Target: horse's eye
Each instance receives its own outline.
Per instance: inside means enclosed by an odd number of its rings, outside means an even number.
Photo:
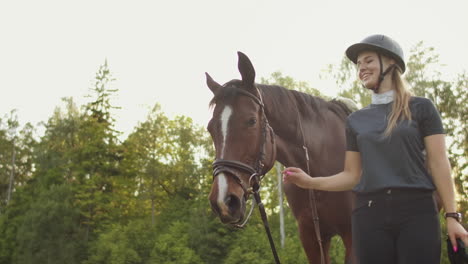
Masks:
[[[257,119],[256,118],[252,118],[248,120],[248,126],[253,126],[257,123]]]

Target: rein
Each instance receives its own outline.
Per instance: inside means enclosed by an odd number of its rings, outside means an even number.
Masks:
[[[308,189],[309,200],[309,204],[311,208],[312,215],[317,242],[318,242],[320,250],[321,264],[325,264],[325,258],[321,236],[319,220],[318,212],[317,207],[316,197],[315,193],[313,189]],[[310,170],[308,149],[306,146],[305,138],[302,123],[299,117],[300,116],[299,111],[297,104],[295,104],[297,110],[298,116],[298,121],[299,127],[301,134],[303,146],[302,146],[306,160],[307,174],[310,175]]]
[[[315,193],[313,189],[309,189],[308,191],[309,197],[309,201],[311,208],[314,226],[315,231],[317,240],[319,245],[321,257],[321,264],[325,264],[323,245],[321,237],[319,219],[317,207],[317,203]],[[304,144],[303,148],[305,152],[307,163],[307,167],[308,175],[310,175],[308,149],[307,149]]]
[[[280,264],[280,262],[274,243],[269,226],[264,206],[261,200],[259,192],[260,186],[260,182],[266,172],[263,171],[264,165],[263,161],[265,157],[265,145],[267,137],[267,129],[270,129],[274,149],[275,147],[275,143],[272,129],[269,125],[265,114],[263,102],[260,91],[257,89],[260,98],[250,93],[240,89],[237,91],[242,95],[247,96],[254,100],[260,107],[263,122],[262,133],[262,139],[258,156],[254,167],[239,161],[219,159],[215,160],[213,164],[213,176],[214,178],[222,172],[227,172],[235,178],[237,183],[241,186],[244,191],[244,197],[247,201],[248,195],[252,193],[259,208],[260,213],[276,264]],[[242,180],[232,169],[241,170],[250,174],[248,186],[246,186]],[[253,210],[254,202],[252,202],[252,207],[248,216],[244,223],[235,225],[236,227],[241,228],[245,225]]]

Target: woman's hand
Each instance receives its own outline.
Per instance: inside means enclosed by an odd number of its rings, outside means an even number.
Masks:
[[[283,172],[283,179],[284,183],[292,183],[304,189],[312,189],[324,191],[344,191],[352,189],[359,181],[361,176],[361,157],[359,152],[347,151],[345,157],[345,162],[344,171],[338,173],[334,175],[312,177],[305,173],[302,169],[295,167],[288,167]]]
[[[457,250],[456,245],[457,247],[456,239],[459,238],[462,240],[466,247],[467,245],[468,247],[468,233],[461,224],[454,219],[455,218],[447,217],[446,221],[448,234],[454,248],[455,253]]]
[[[284,183],[292,183],[302,188],[308,189],[312,189],[313,187],[312,182],[313,184],[313,178],[304,172],[302,169],[294,167],[288,167],[282,172],[283,174],[283,179]]]

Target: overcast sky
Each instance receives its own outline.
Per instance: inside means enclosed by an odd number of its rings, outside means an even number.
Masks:
[[[159,102],[168,116],[185,115],[193,118],[196,123],[205,126],[211,115],[207,105],[212,95],[205,83],[205,71],[221,84],[238,77],[236,51],[242,51],[250,57],[256,69],[258,80],[278,70],[298,81],[305,81],[329,95],[335,95],[334,79],[320,80],[319,75],[328,64],[338,64],[348,46],[371,34],[380,33],[388,35],[398,41],[406,52],[418,42],[423,40],[426,46],[434,47],[445,67],[440,70],[447,79],[468,69],[468,0],[404,0],[388,1],[364,0],[342,1],[333,0],[307,1],[244,0],[226,1],[219,0],[117,1],[84,0],[76,1],[59,0],[9,1],[1,0],[0,5],[0,118],[17,108],[21,123],[47,121],[56,106],[62,106],[61,97],[73,97],[80,104],[85,103],[96,72],[106,59],[115,79],[112,87],[120,90],[113,103],[122,108],[116,112],[117,129],[128,135],[138,122],[144,120],[150,107]]]

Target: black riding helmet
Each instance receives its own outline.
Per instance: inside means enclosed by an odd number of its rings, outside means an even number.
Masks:
[[[367,37],[360,42],[352,45],[346,50],[346,55],[353,63],[357,64],[357,58],[360,53],[364,51],[374,51],[378,54],[380,66],[380,75],[379,82],[373,90],[377,92],[381,82],[384,78],[384,77],[391,69],[397,65],[404,74],[406,68],[403,51],[400,45],[395,41],[389,37],[384,35],[372,35]],[[383,72],[382,62],[381,55],[392,58],[396,61],[396,65],[391,65]]]

